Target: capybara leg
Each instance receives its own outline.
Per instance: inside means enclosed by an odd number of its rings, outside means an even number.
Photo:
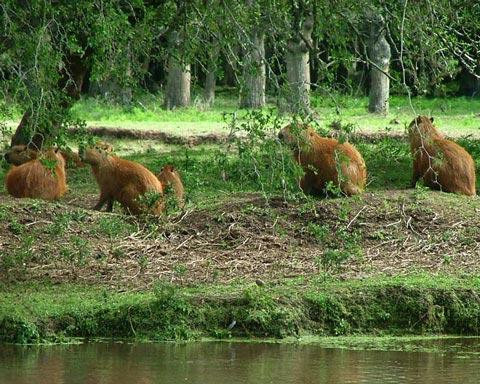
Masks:
[[[102,194],[101,193],[99,200],[95,206],[94,205],[93,209],[98,211],[101,210],[101,209],[106,202],[110,199],[109,196]],[[113,206],[112,207],[113,209]]]
[[[106,211],[108,212],[112,212],[113,210],[114,200],[115,199],[111,198],[107,201],[107,206]]]
[[[313,181],[309,175],[305,175],[300,181],[300,187],[305,194],[310,194],[312,191]]]
[[[420,177],[420,173],[414,168],[412,177],[410,185],[411,188],[415,188],[416,185],[421,176]]]

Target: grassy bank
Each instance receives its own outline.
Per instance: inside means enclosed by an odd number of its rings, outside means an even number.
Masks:
[[[400,278],[367,279],[360,281],[313,281],[307,283],[301,279],[287,280],[280,285],[267,284],[261,287],[254,284],[206,285],[182,288],[165,283],[156,285],[153,289],[145,292],[122,293],[80,285],[19,284],[1,287],[0,316],[0,340],[4,342],[31,343],[66,340],[71,337],[108,337],[156,340],[187,340],[205,337],[222,338],[243,337],[258,338],[304,337],[310,335],[350,335],[361,334],[384,335],[427,334],[452,334],[475,335],[480,332],[480,278],[461,279],[446,277],[417,276]]]

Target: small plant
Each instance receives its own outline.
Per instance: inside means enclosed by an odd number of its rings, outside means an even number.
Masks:
[[[137,198],[137,200],[147,211],[155,206],[160,199],[163,199],[163,195],[158,192],[154,191],[147,191],[142,195]]]
[[[33,259],[34,255],[33,247],[35,243],[35,238],[31,235],[23,237],[18,247],[14,250],[10,252],[3,252],[1,259],[0,257],[2,267],[6,269],[11,268],[25,267],[26,263]]]
[[[117,259],[122,259],[126,257],[125,252],[122,248],[118,247],[114,248],[113,248],[111,252],[112,252],[113,257],[115,257]]]
[[[325,186],[325,195],[328,197],[333,197],[331,198],[339,197],[343,196],[343,193],[340,188],[338,184],[332,181],[328,181]]]
[[[147,255],[143,254],[139,256],[138,260],[138,264],[140,268],[140,272],[144,272],[146,269],[148,265],[149,260],[148,259]]]
[[[321,225],[318,224],[313,222],[309,222],[307,225],[307,232],[312,236],[313,236],[318,243],[324,243],[330,233],[331,229],[330,228],[327,224]]]
[[[415,198],[418,200],[422,200],[428,197],[429,188],[428,187],[424,185],[422,181],[418,181],[415,186],[414,193]]]
[[[75,235],[70,237],[68,245],[61,248],[60,253],[61,257],[66,261],[76,266],[84,266],[88,258],[91,254],[91,249],[88,243],[88,241],[78,236]]]
[[[186,266],[183,264],[178,264],[173,267],[173,270],[176,276],[181,278],[181,277],[185,276],[188,270]]]
[[[8,227],[11,232],[15,235],[20,235],[24,233],[25,231],[25,225],[20,223],[15,217],[13,217],[10,222]]]
[[[52,224],[51,224],[47,227],[46,232],[51,235],[56,237],[62,235],[68,228],[71,218],[68,214],[59,214],[61,215],[56,215],[54,219]]]
[[[118,237],[132,230],[132,225],[124,221],[121,217],[113,216],[109,216],[107,217],[102,217],[98,222],[97,226],[100,233],[107,235],[112,238]]]

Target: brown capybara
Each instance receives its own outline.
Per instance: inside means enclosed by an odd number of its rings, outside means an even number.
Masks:
[[[29,161],[37,159],[39,155],[39,151],[31,148],[25,145],[15,145],[10,148],[8,152],[5,153],[4,157],[7,162],[16,166],[21,165]]]
[[[10,151],[5,155],[6,161],[15,164],[7,174],[5,182],[8,193],[13,196],[19,198],[37,198],[47,200],[54,200],[64,195],[67,190],[65,168],[65,161],[59,152],[52,149],[44,151],[35,151],[22,145],[12,147]]]
[[[100,210],[106,202],[107,204],[107,211],[112,212],[114,201],[118,201],[129,213],[133,214],[148,213],[159,215],[164,211],[163,190],[162,185],[155,175],[143,166],[135,162],[122,159],[111,155],[109,150],[104,149],[103,142],[92,147],[82,150],[80,154],[82,161],[92,166],[92,170],[99,186],[100,190],[100,195],[99,200],[93,209]]]
[[[67,168],[81,168],[86,166],[86,164],[82,162],[80,156],[76,153],[70,150],[60,150],[60,154],[62,155],[65,160]]]
[[[422,179],[429,188],[466,195],[476,195],[476,186],[475,165],[471,156],[464,148],[452,141],[445,139],[441,132],[433,125],[434,119],[426,116],[419,116],[412,121],[408,128],[408,132],[411,151],[413,159],[413,171],[412,186],[414,186],[418,180]]]
[[[185,204],[184,199],[184,187],[179,173],[177,169],[172,165],[165,165],[157,176],[157,177],[162,184],[164,191],[167,187],[171,187],[174,191],[179,208],[183,208]]]
[[[292,125],[288,125],[279,132],[279,138],[293,148],[295,160],[302,166],[305,173],[304,177],[300,180],[300,186],[305,193],[316,194],[324,194],[327,183],[332,181],[347,196],[358,194],[364,191],[366,183],[367,172],[364,160],[359,152],[350,143],[340,143],[335,139],[325,138],[316,133],[312,127],[304,125],[296,126]]]

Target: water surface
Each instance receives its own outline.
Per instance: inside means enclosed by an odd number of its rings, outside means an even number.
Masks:
[[[276,383],[421,383],[425,384],[460,383],[480,383],[480,339],[452,339],[427,342],[434,345],[434,352],[402,351],[369,351],[327,348],[312,344],[305,345],[287,344],[207,342],[181,344],[159,343],[154,344],[90,343],[79,345],[53,346],[24,346],[0,345],[0,384],[103,384],[200,383],[205,384],[228,383]]]

